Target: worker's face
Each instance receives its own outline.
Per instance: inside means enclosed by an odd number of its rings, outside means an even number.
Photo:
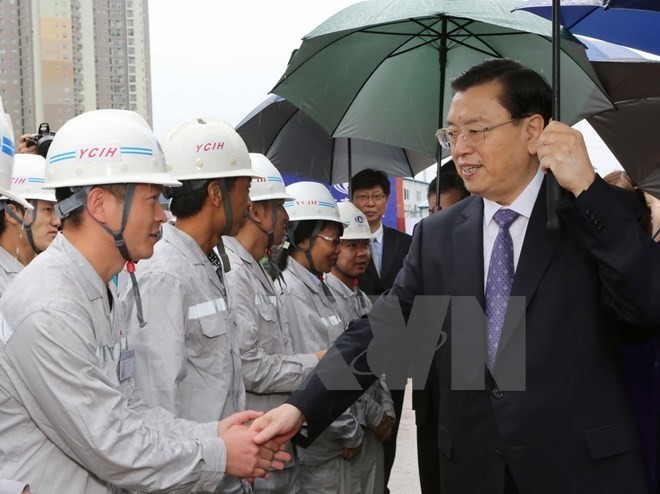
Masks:
[[[341,227],[334,223],[327,226],[320,231],[315,240],[311,249],[311,254],[315,269],[322,273],[327,273],[331,271],[332,266],[336,261],[338,257],[340,248],[339,244],[339,240],[341,233]]]
[[[36,200],[34,203],[34,211],[27,210],[23,221],[28,224],[34,220],[34,222],[31,227],[32,235],[35,245],[39,251],[45,251],[55,237],[61,224],[54,207],[55,203],[43,200]]]
[[[535,153],[537,140],[543,127],[539,125],[540,115],[533,115],[498,127],[485,132],[485,138],[482,143],[473,147],[468,146],[463,139],[459,138],[451,150],[458,173],[464,179],[467,190],[472,193],[494,201],[502,205],[507,205],[517,198],[534,176],[538,168],[538,160]],[[501,90],[501,83],[488,83],[455,93],[448,115],[448,127],[455,131],[467,126],[494,126],[512,118],[508,111],[499,102],[497,97]]]
[[[336,265],[340,272],[345,274],[351,277],[356,278],[367,270],[370,258],[370,251],[369,247],[370,241],[367,239],[357,239],[355,240],[342,240],[339,253],[337,258]]]
[[[163,187],[157,185],[137,184],[135,190],[123,236],[133,261],[152,257],[156,242],[160,239],[161,225],[167,218],[159,202],[159,196]],[[124,201],[114,198],[115,204],[112,221],[112,225],[108,224],[110,228],[116,231],[120,229]]]
[[[276,200],[271,200],[264,203],[265,211],[265,222],[266,224],[264,228],[268,231],[273,231],[273,245],[281,245],[287,232],[288,218],[288,214],[284,207],[284,200],[278,199]],[[274,222],[273,219],[274,215],[276,216]]]
[[[233,188],[229,192],[233,215],[233,221],[230,235],[235,235],[240,231],[246,220],[247,210],[250,199],[249,198],[249,194],[251,183],[251,177],[239,177],[235,180]]]
[[[384,215],[386,211],[387,201],[387,197],[384,193],[383,189],[380,185],[375,187],[367,189],[360,189],[353,192],[353,204],[364,213],[370,225],[378,224],[378,223]]]
[[[462,192],[455,188],[451,188],[447,190],[440,193],[440,205],[441,209],[445,209],[460,201],[462,198],[461,193]]]

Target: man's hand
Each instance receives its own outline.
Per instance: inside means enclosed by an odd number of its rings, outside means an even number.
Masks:
[[[238,425],[244,425],[254,420],[263,415],[263,412],[259,412],[251,410],[247,410],[249,411],[244,411],[235,413],[228,417],[218,422],[218,437],[222,437],[224,433],[233,426]]]
[[[299,409],[292,405],[286,403],[276,408],[271,410],[254,421],[249,430],[256,432],[255,443],[261,445],[273,440],[282,445],[291,439],[300,429],[304,421],[304,417],[302,413]]]
[[[326,354],[327,350],[323,350],[321,351],[315,352],[316,359],[320,361],[324,356]]]
[[[255,442],[256,432],[249,429],[247,422],[262,416],[264,412],[247,411],[234,414],[220,422],[218,426],[218,434],[224,441],[227,453],[226,473],[233,476],[242,477],[267,477],[269,470],[275,469],[280,470],[284,468],[285,463],[291,461],[291,456],[283,450],[283,445],[276,441],[265,441],[260,445]]]
[[[583,137],[579,131],[559,122],[551,121],[540,136],[537,153],[542,171],[551,170],[560,185],[565,189],[571,192],[576,197],[593,183],[596,174],[590,161]]]
[[[343,448],[342,457],[343,459],[348,461],[352,460],[355,456],[357,456],[360,451],[362,447],[361,443],[358,447],[354,448]]]
[[[382,419],[380,423],[373,431],[375,437],[377,441],[383,443],[389,440],[391,436],[393,429],[393,420],[391,416],[384,414]]]
[[[27,134],[20,136],[16,150],[16,154],[37,154],[37,148],[36,143],[31,139],[33,134]]]

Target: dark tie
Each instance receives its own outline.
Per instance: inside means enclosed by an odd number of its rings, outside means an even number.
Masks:
[[[486,314],[488,321],[488,368],[493,369],[503,325],[514,276],[513,244],[509,229],[510,225],[518,218],[519,214],[509,209],[500,209],[495,214],[493,218],[499,226],[499,230],[493,246],[488,272],[485,297],[486,301]]]

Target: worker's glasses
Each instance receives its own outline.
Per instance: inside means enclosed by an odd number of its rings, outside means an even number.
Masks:
[[[337,247],[341,244],[342,240],[339,238],[334,238],[326,236],[321,234],[317,234],[317,237],[319,237],[331,243],[332,243],[333,247]]]
[[[475,147],[481,145],[485,140],[485,132],[489,131],[521,119],[526,117],[518,117],[490,126],[471,125],[456,129],[442,128],[436,131],[435,135],[438,141],[443,148],[448,149],[455,147],[459,137],[462,139],[463,143],[470,147]]]

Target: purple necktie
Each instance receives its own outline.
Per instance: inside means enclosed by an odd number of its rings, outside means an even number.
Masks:
[[[485,294],[488,337],[488,368],[493,369],[494,364],[513,281],[514,273],[513,250],[513,244],[509,229],[510,225],[518,218],[519,214],[509,209],[500,209],[495,214],[493,218],[499,226],[499,230],[493,246],[488,272]]]

